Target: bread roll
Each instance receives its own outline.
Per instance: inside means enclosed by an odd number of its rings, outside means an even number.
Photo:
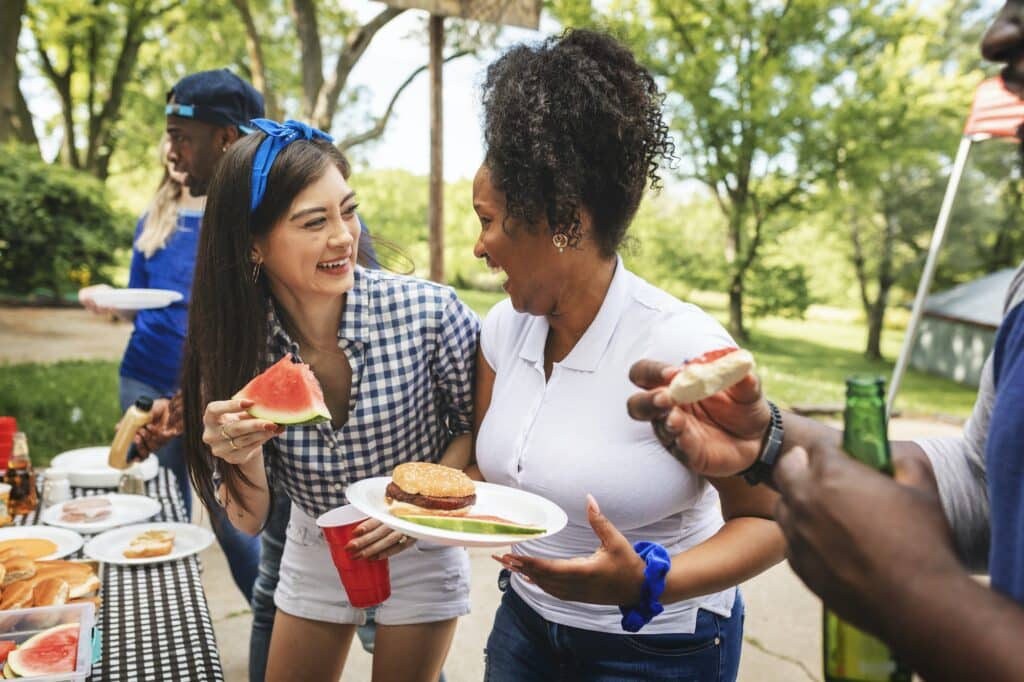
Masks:
[[[15,582],[25,580],[34,576],[36,571],[35,563],[30,559],[19,557],[3,562],[6,573],[1,584],[5,587]]]
[[[669,385],[669,394],[673,402],[681,405],[700,401],[712,396],[720,391],[737,383],[753,370],[755,364],[753,356],[747,350],[734,348],[713,351],[684,364]]]
[[[68,582],[60,578],[55,577],[43,579],[34,585],[32,600],[32,605],[36,607],[61,605],[67,602],[69,595],[69,586]]]
[[[170,531],[154,530],[145,532],[134,538],[127,549],[122,554],[127,558],[145,558],[163,556],[169,554],[173,547],[174,533]]]
[[[33,588],[31,584],[25,581],[21,581],[8,585],[3,589],[2,598],[0,598],[0,611],[8,610],[27,607],[31,605],[33,596]]]

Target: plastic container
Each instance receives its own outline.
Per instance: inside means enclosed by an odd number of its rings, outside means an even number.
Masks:
[[[69,477],[67,472],[59,469],[47,470],[44,475],[43,488],[43,507],[49,507],[70,500],[72,496]]]
[[[50,682],[69,681],[78,682],[86,679],[91,671],[93,659],[93,629],[95,622],[94,605],[89,603],[10,610],[0,612],[0,640],[13,640],[20,646],[30,638],[53,627],[75,623],[79,625],[77,654],[74,671],[49,674],[43,674],[17,678],[27,682]]]

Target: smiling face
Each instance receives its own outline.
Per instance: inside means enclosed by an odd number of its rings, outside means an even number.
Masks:
[[[296,196],[287,210],[267,234],[254,240],[253,251],[269,281],[272,292],[280,300],[297,299],[304,300],[317,296],[336,297],[350,290],[354,283],[354,270],[358,249],[360,226],[356,211],[355,195],[336,166],[330,163],[319,179],[309,185]]]
[[[487,166],[481,166],[473,181],[473,205],[481,224],[481,231],[473,250],[474,256],[484,260],[491,269],[501,271],[508,277],[502,286],[508,294],[515,310],[539,316],[545,316],[555,313],[560,292],[566,280],[563,271],[568,259],[553,246],[551,234],[546,221],[533,232],[517,225],[510,219],[506,225],[506,196],[492,184]]]

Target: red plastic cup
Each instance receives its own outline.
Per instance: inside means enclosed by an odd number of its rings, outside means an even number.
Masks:
[[[14,434],[17,430],[17,425],[15,417],[5,416],[0,416],[0,470],[6,470],[12,451]]]
[[[350,504],[334,509],[317,518],[317,524],[322,530],[329,545],[331,556],[351,605],[358,608],[366,608],[382,603],[391,595],[388,559],[353,559],[344,547],[353,539],[355,530],[367,517]]]

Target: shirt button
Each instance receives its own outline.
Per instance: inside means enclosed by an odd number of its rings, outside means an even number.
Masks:
[[[333,484],[333,486],[334,490],[340,492],[344,487],[342,483],[337,482]]]

